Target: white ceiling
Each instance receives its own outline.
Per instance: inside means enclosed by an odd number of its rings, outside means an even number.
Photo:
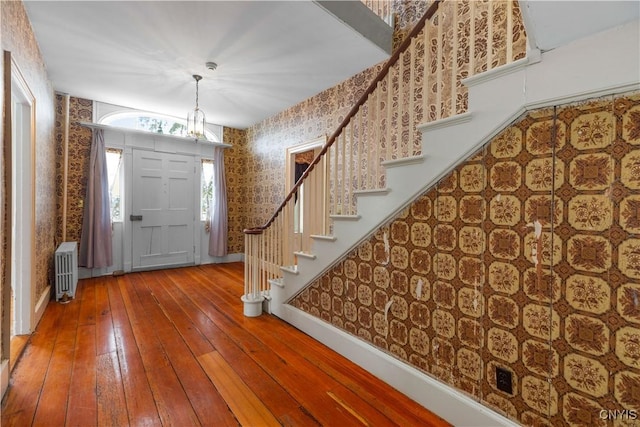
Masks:
[[[547,51],[578,39],[640,18],[640,0],[566,0],[562,1],[556,0],[521,0],[520,3],[530,45],[536,47],[542,51]]]
[[[88,99],[182,117],[195,106],[195,82],[191,75],[200,73],[200,105],[209,122],[237,128],[246,128],[310,97],[389,57],[392,30],[359,1],[343,2],[348,9],[348,15],[339,18],[318,3],[310,1],[26,1],[25,6],[55,90]],[[210,71],[204,66],[207,61],[217,62],[218,70]],[[368,24],[356,30],[342,20]]]
[[[26,1],[25,5],[55,90],[76,96],[118,105],[182,117],[195,105],[195,84],[191,74],[201,74],[204,78],[200,83],[200,104],[209,122],[237,128],[246,128],[346,79],[356,73],[388,58],[391,44],[391,30],[359,1],[187,1]],[[640,18],[640,1],[526,0],[520,2],[530,45],[545,52],[577,39]],[[218,62],[218,69],[212,72],[205,68],[205,61]]]

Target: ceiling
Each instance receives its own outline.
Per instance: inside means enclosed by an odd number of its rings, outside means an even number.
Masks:
[[[340,7],[331,7],[332,2],[296,1],[26,1],[24,3],[55,90],[74,96],[183,118],[195,106],[195,73],[204,76],[199,85],[199,103],[209,122],[236,128],[246,128],[310,97],[390,57],[392,29],[359,1],[340,2]],[[205,65],[208,60],[217,63],[217,69],[211,72]]]
[[[391,29],[359,1],[248,1],[25,1],[25,5],[55,90],[88,99],[184,118],[195,102],[195,83],[191,75],[200,73],[204,78],[200,83],[200,105],[209,122],[237,128],[246,128],[304,100],[344,80],[360,71],[388,58],[391,44]],[[530,44],[544,52],[577,39],[640,18],[640,1],[555,1],[532,0],[520,2]],[[217,62],[218,68],[214,71],[206,70],[206,61]]]
[[[536,0],[527,0],[520,3],[530,45],[536,47],[544,52],[558,47],[578,39],[640,18],[640,1],[636,0],[566,0],[562,1]]]

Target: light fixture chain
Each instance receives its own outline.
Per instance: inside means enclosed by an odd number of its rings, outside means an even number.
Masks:
[[[196,109],[200,108],[199,107],[199,79],[196,79]]]
[[[192,76],[196,82],[195,109],[187,115],[187,135],[195,138],[196,140],[201,139],[206,139],[205,133],[206,125],[206,119],[204,114],[199,108],[199,82],[202,78],[202,76],[193,74],[195,75]]]

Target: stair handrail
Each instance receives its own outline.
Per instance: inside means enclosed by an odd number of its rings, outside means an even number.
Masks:
[[[356,115],[361,107],[365,104],[368,98],[376,89],[379,83],[386,78],[389,71],[396,63],[404,52],[411,46],[412,40],[415,37],[422,31],[426,24],[436,12],[440,3],[445,0],[434,0],[425,13],[415,25],[400,45],[393,53],[362,95],[327,141],[319,153],[310,164],[268,221],[264,225],[243,230],[243,234],[259,235],[273,223],[289,202],[298,191],[303,182],[331,147],[339,136],[341,135],[342,131]]]

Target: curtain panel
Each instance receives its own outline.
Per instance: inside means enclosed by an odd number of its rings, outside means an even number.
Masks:
[[[221,257],[227,255],[228,229],[227,196],[224,163],[224,149],[221,147],[214,147],[213,187],[212,198],[210,204],[210,219],[209,246],[208,253],[210,256]]]
[[[112,265],[112,232],[110,212],[110,200],[104,138],[104,129],[94,129],[90,157],[87,193],[85,197],[83,222],[79,254],[79,265],[88,268],[104,268]]]

